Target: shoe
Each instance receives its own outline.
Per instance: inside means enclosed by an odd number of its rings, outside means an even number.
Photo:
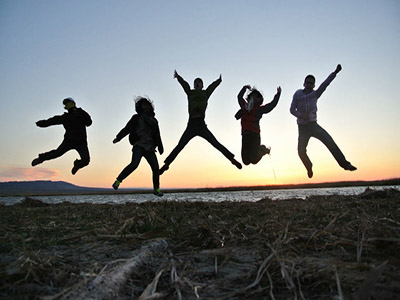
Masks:
[[[241,166],[240,162],[236,161],[233,157],[231,161],[233,165],[235,165],[238,169],[242,169],[242,164]]]
[[[353,171],[357,170],[356,166],[355,168],[351,163],[347,163],[349,164],[343,169],[350,171]]]
[[[113,183],[112,187],[116,190],[118,190],[119,186],[121,182],[117,180]]]
[[[271,150],[271,147],[266,147],[265,145],[261,145],[260,148],[260,152],[261,150],[262,155],[270,154]]]
[[[163,195],[164,194],[160,191],[159,187],[157,190],[156,188],[153,192],[153,194],[159,197],[162,197]]]
[[[43,161],[38,157],[39,158],[34,159],[31,164],[33,166],[35,166],[42,163]]]
[[[72,169],[71,171],[72,175],[75,175],[79,169],[80,168],[75,165]]]
[[[169,169],[169,165],[165,164],[164,165],[159,171],[159,175],[163,175],[162,174]]]
[[[312,178],[313,177],[313,173],[312,169],[307,169],[307,174],[309,178]]]

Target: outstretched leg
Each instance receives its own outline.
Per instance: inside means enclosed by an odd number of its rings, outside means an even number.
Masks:
[[[192,126],[191,127],[189,123],[183,134],[180,139],[178,144],[164,161],[165,163],[163,167],[159,170],[159,174],[162,175],[165,171],[169,169],[169,165],[173,162],[178,155],[193,137],[196,136],[196,132]]]
[[[143,148],[139,146],[135,146],[132,151],[132,158],[131,163],[124,168],[118,176],[116,181],[114,182],[113,187],[114,189],[118,189],[120,183],[134,171],[138,166],[140,162],[143,155],[144,150]]]
[[[59,147],[57,149],[47,152],[39,154],[37,158],[32,161],[32,166],[35,166],[45,161],[50,160],[57,158],[61,156],[73,148],[70,144],[64,141],[59,145]]]
[[[219,142],[207,127],[206,124],[199,133],[199,136],[203,137],[205,139],[218,150],[228,159],[239,169],[243,168],[242,167],[242,166],[239,162],[234,159],[234,154],[232,153],[224,146]]]
[[[351,165],[351,163],[347,161],[344,155],[333,139],[326,130],[323,129],[320,125],[316,124],[315,125],[315,129],[313,133],[313,136],[318,139],[327,147],[338,163],[343,169],[353,171],[357,169],[355,167]]]

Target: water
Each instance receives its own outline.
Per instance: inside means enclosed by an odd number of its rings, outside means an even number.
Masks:
[[[151,201],[210,201],[214,202],[231,201],[243,201],[254,202],[265,198],[269,198],[273,200],[283,200],[292,198],[305,199],[309,196],[316,195],[356,195],[365,192],[366,186],[357,186],[353,187],[327,188],[284,189],[276,190],[240,191],[225,191],[185,193],[170,193],[166,192],[163,197],[160,198],[151,194],[127,194],[85,195],[69,195],[47,196],[32,196],[31,198],[40,200],[47,203],[61,203],[67,201],[73,203],[94,203],[99,204],[106,203],[121,204],[129,202],[141,203]],[[0,197],[0,203],[7,205],[12,205],[22,201],[25,198],[22,196],[14,197]],[[400,184],[393,186],[374,186],[373,189],[378,190],[393,188],[400,191]]]

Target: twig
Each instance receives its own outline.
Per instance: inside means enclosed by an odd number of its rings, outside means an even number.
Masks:
[[[297,279],[297,280],[299,288],[299,292],[302,299],[305,300],[305,298],[302,291],[301,287],[301,283],[299,277],[299,270],[297,270],[297,277],[296,275]]]
[[[273,284],[272,279],[268,271],[267,272],[267,277],[269,278],[270,286],[270,295],[272,300],[276,300],[275,299],[273,292]]]
[[[267,269],[267,264],[269,261],[274,255],[274,253],[272,253],[265,259],[259,268],[257,274],[255,281],[243,289],[244,291],[252,288],[258,284],[263,276]]]
[[[362,234],[361,240],[359,240],[359,234],[358,234],[357,251],[357,260],[358,264],[360,262],[363,248],[363,244],[365,232],[365,229]]]
[[[150,300],[161,299],[165,297],[166,295],[167,294],[161,293],[157,293],[156,291],[158,282],[160,277],[163,272],[163,270],[160,270],[156,275],[152,282],[150,283],[139,297],[138,300]]]
[[[175,288],[177,293],[177,296],[178,300],[182,300],[182,295],[180,290],[179,285],[180,280],[178,275],[177,274],[175,263],[175,260],[171,257],[170,261],[171,267],[170,280],[171,286],[172,284]],[[172,256],[172,253],[170,253],[170,256]]]
[[[338,300],[344,300],[344,299],[340,283],[340,280],[337,272],[337,268],[336,265],[334,265],[335,275],[337,283],[338,291]]]

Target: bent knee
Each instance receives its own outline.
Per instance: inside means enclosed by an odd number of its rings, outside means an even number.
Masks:
[[[307,155],[307,151],[306,148],[298,148],[298,152],[299,156],[302,156]]]

